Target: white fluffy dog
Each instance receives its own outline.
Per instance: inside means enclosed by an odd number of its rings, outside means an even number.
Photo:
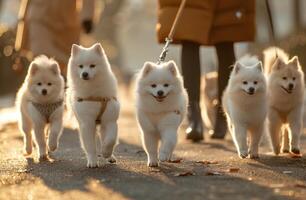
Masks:
[[[159,161],[168,161],[170,160],[177,141],[177,131],[186,113],[187,99],[187,94],[183,86],[182,78],[177,68],[176,64],[172,61],[159,65],[149,62],[145,63],[136,81],[137,86],[136,93],[137,115],[138,122],[142,131],[142,137],[143,145],[148,157],[148,166],[153,167],[158,167],[158,149],[159,139],[161,142],[159,152]]]
[[[47,158],[47,147],[45,139],[46,135],[45,128],[48,123],[50,124],[48,142],[48,151],[54,151],[58,146],[58,141],[62,131],[62,121],[64,105],[63,106],[64,98],[64,80],[60,73],[60,69],[58,64],[55,60],[47,58],[46,56],[42,55],[34,59],[30,65],[27,75],[23,84],[17,94],[16,106],[20,114],[19,123],[19,127],[24,136],[24,147],[25,155],[30,155],[32,152],[32,136],[31,131],[34,130],[35,141],[38,148],[38,156],[41,161]]]
[[[81,144],[87,156],[87,167],[98,167],[99,165],[96,146],[96,137],[97,125],[100,125],[99,136],[102,148],[101,151],[103,158],[110,159],[110,161],[115,162],[113,155],[113,150],[117,140],[117,120],[119,116],[120,105],[117,98],[117,82],[101,44],[98,43],[89,48],[85,48],[77,45],[72,45],[71,55],[68,66],[68,74],[67,78],[68,84],[67,98],[69,106],[75,115],[79,125],[79,128]]]
[[[272,47],[264,51],[265,61],[265,68],[268,78],[269,106],[268,117],[269,131],[274,152],[276,155],[280,153],[281,148],[280,141],[282,129],[283,128],[283,143],[282,152],[291,152],[296,154],[300,154],[300,136],[302,132],[303,124],[303,112],[304,90],[304,74],[299,63],[298,58],[296,56],[289,60],[289,56],[282,50],[277,48]]]
[[[228,122],[228,128],[232,136],[239,155],[242,158],[246,158],[249,154],[251,158],[258,158],[258,148],[261,137],[265,129],[264,127],[267,110],[267,89],[266,82],[262,67],[262,63],[255,57],[246,56],[237,61],[231,73],[228,85],[223,96],[223,106]],[[248,146],[247,139],[248,133],[250,138],[249,143],[249,149]]]

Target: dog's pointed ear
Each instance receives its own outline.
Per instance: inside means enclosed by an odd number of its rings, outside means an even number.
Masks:
[[[73,44],[71,50],[71,55],[74,56],[78,54],[80,50],[80,46],[76,44]]]
[[[29,67],[29,74],[31,75],[35,75],[38,70],[38,65],[36,63],[32,62]]]
[[[99,43],[95,43],[97,44],[94,44],[92,48],[93,48],[98,55],[103,55],[104,53],[104,51],[101,44]]]
[[[172,60],[171,60],[167,62],[166,65],[166,66],[169,70],[173,76],[177,76],[178,72],[177,66],[175,62]]]
[[[289,62],[290,66],[295,67],[293,68],[300,69],[301,68],[298,57],[296,56],[294,56]]]
[[[60,73],[60,68],[58,63],[57,62],[53,63],[50,67],[51,71],[56,75],[59,75]]]
[[[282,69],[285,65],[285,62],[280,58],[278,56],[272,65],[272,70],[278,70]]]
[[[239,62],[236,62],[235,66],[234,64],[234,69],[233,69],[235,74],[236,74],[240,73],[238,72],[242,70],[240,69],[244,66]]]
[[[153,63],[151,62],[145,62],[142,69],[141,76],[144,77],[150,73],[150,72],[153,68]]]
[[[261,61],[257,63],[255,67],[257,67],[255,68],[261,72],[263,72],[263,66]]]

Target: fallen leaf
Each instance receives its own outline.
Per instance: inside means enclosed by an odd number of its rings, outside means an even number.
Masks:
[[[174,176],[178,177],[183,176],[191,176],[195,175],[195,173],[191,171],[188,171],[184,172],[179,172],[174,174]]]
[[[205,160],[203,161],[196,161],[196,163],[205,164],[203,165],[214,164],[218,164],[218,161],[211,161]]]
[[[170,160],[169,163],[181,163],[183,159],[181,158],[175,158],[177,159]]]
[[[236,173],[241,169],[237,168],[230,168],[229,167],[228,172],[232,173]]]
[[[298,183],[294,185],[294,187],[305,188],[306,190],[306,185],[301,183]]]
[[[208,171],[210,172],[206,172],[205,175],[208,176],[212,176],[221,175],[221,173],[220,172],[212,171]]]

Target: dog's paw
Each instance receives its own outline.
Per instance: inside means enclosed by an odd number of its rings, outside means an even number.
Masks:
[[[248,152],[246,151],[242,151],[239,153],[239,157],[242,159],[249,157],[248,156]]]
[[[257,154],[250,154],[250,159],[259,159],[259,155]]]
[[[111,163],[116,163],[117,161],[114,155],[113,155],[108,158],[107,159],[108,162]]]
[[[48,155],[44,154],[45,155],[40,155],[38,159],[40,163],[41,162],[49,161],[49,159]]]
[[[158,167],[159,166],[158,161],[148,161],[148,162],[147,166],[150,167]]]
[[[273,152],[275,155],[279,155],[280,153],[280,148],[273,148]]]
[[[300,154],[300,152],[299,148],[293,148],[292,147],[291,152],[295,154]]]
[[[56,142],[49,142],[48,145],[48,150],[51,152],[55,151],[57,149],[58,145],[58,143]]]
[[[289,153],[290,152],[289,149],[282,149],[282,153]]]
[[[98,158],[88,158],[87,161],[87,168],[95,168],[99,167],[99,163],[97,159]]]
[[[23,155],[26,156],[28,156],[32,154],[32,147],[30,148],[25,147],[23,151]]]
[[[170,156],[168,154],[164,153],[161,152],[159,156],[159,160],[162,162],[165,162],[170,161]]]

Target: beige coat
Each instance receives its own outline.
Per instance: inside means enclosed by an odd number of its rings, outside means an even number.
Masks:
[[[60,63],[62,68],[66,68],[69,57],[72,44],[79,43],[79,39],[81,28],[81,21],[87,19],[93,19],[94,13],[95,0],[83,0],[83,6],[81,0],[29,0],[24,20],[25,26],[22,41],[22,49],[29,50],[33,53],[34,56],[41,54],[45,54],[48,56],[53,57]]]
[[[220,42],[228,42],[249,41],[254,39],[255,31],[255,0],[187,0],[186,5],[184,9],[176,31],[174,37],[174,43],[180,43],[184,40],[192,41],[204,45],[213,45]],[[158,0],[158,13],[157,34],[159,42],[163,42],[169,33],[179,6],[182,0]]]

